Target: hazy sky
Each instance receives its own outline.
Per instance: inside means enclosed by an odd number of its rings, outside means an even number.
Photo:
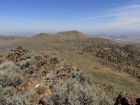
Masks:
[[[116,30],[121,31],[123,30],[128,31],[132,30],[135,31],[140,31],[140,0],[0,0],[0,32],[53,32],[69,30],[78,30],[84,32],[105,31]]]

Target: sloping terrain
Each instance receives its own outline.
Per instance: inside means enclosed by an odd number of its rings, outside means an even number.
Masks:
[[[20,46],[16,48],[18,49],[13,50],[14,52],[7,55],[8,56],[2,56],[1,54],[0,71],[0,101],[1,105],[33,105],[31,104],[38,105],[38,104],[45,105],[63,105],[61,104],[68,105],[83,105],[88,104],[92,105],[95,104],[102,105],[103,103],[106,105],[113,104],[114,102],[112,98],[111,98],[108,93],[107,92],[105,97],[104,93],[106,93],[95,87],[94,82],[90,80],[92,80],[92,75],[88,75],[74,66],[70,63],[66,61],[62,60],[61,60],[55,56],[45,55],[47,54],[41,53],[33,52],[23,48]],[[106,97],[110,97],[108,100],[107,101]]]
[[[89,45],[85,47],[84,47],[83,51],[88,52],[88,53],[94,55],[92,56],[96,56],[102,59],[101,61],[103,65],[104,64],[112,66],[118,70],[118,71],[125,72],[135,78],[136,77],[140,82],[140,50],[139,48],[135,46],[130,44],[122,46],[115,44],[111,44],[107,43],[109,44],[100,44],[96,45],[96,44]],[[94,44],[94,41],[93,42]]]
[[[43,54],[41,59],[45,57],[45,55],[49,55],[50,56],[59,58],[59,61],[63,60],[63,62],[67,61],[70,62],[69,65],[73,65],[76,68],[83,71],[92,76],[91,81],[93,81],[94,85],[102,94],[111,94],[111,98],[107,95],[106,99],[111,100],[110,104],[114,102],[116,97],[121,93],[123,94],[127,92],[133,92],[139,95],[140,91],[139,73],[140,67],[139,69],[140,55],[140,50],[139,48],[132,45],[121,45],[107,39],[97,38],[91,38],[77,31],[69,31],[65,32],[61,32],[54,34],[48,34],[42,33],[32,37],[16,41],[12,43],[2,46],[3,49],[0,49],[0,54],[4,57],[8,55],[9,51],[14,49],[18,46],[22,46],[29,50],[31,55],[25,59],[26,58],[20,58],[23,59],[24,63],[20,64],[14,64],[19,67],[18,65],[26,65],[25,61],[26,63],[28,60],[27,67],[26,67],[22,69],[27,69],[27,73],[29,68],[29,65],[34,66],[32,65],[36,65],[37,61],[33,55],[40,54],[38,53]],[[47,66],[44,67],[41,70],[39,69],[40,72],[34,73],[37,75],[44,71],[42,70],[47,70]],[[1,74],[2,74],[6,73],[2,69]],[[29,74],[25,76],[29,76],[32,75],[32,71],[30,75],[30,73]],[[11,62],[15,62],[14,58]],[[60,67],[60,69],[62,65],[61,64],[58,68]],[[49,68],[51,69],[55,69],[55,66],[54,68]],[[10,61],[8,64],[11,65]],[[49,62],[50,60],[52,58],[49,58]],[[27,78],[23,76],[22,78]],[[40,95],[38,99],[42,98],[40,97]],[[109,104],[104,104],[107,105],[111,105]],[[33,61],[30,59],[34,59]],[[47,65],[51,67],[53,66]],[[65,88],[65,85],[61,85],[64,86]],[[32,67],[35,68],[37,67]]]
[[[25,37],[14,36],[10,36],[0,35],[0,45],[3,45],[7,43],[15,41],[19,39],[23,38]]]
[[[16,41],[16,42],[3,46],[5,48],[0,50],[1,51],[9,51],[16,48],[16,47],[21,45],[28,49],[38,51],[49,53],[57,54],[58,55],[62,58],[66,59],[66,60],[71,62],[77,66],[79,68],[88,72],[92,71],[95,69],[96,71],[96,68],[101,67],[102,70],[105,66],[110,69],[114,72],[118,72],[123,71],[130,75],[131,76],[136,77],[138,80],[139,76],[139,65],[138,68],[139,62],[139,48],[132,46],[129,47],[129,45],[124,46],[114,42],[107,39],[97,38],[91,38],[77,31],[67,31],[65,32],[61,32],[54,34],[48,34],[42,33],[32,37]],[[98,63],[97,67],[91,66]],[[134,67],[136,68],[134,71]],[[127,69],[129,68],[130,70]]]
[[[54,34],[48,34],[42,33],[32,37],[23,39],[21,40],[16,41],[16,42],[5,45],[3,50],[1,48],[1,51],[5,51],[10,49],[14,49],[15,48],[19,45],[27,47],[29,49],[40,50],[44,51],[45,50],[51,50],[49,51],[56,50],[54,51],[59,50],[72,50],[74,46],[75,47],[77,48],[79,44],[80,47],[82,41],[86,40],[88,37],[77,31],[70,31],[68,32],[61,32]],[[66,34],[69,33],[68,35]]]

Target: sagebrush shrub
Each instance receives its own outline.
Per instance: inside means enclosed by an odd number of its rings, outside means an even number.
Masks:
[[[52,57],[54,58],[51,58],[50,62],[53,64],[55,64],[59,63],[59,59],[56,57]]]
[[[34,58],[38,61],[44,58],[40,55],[35,55]]]
[[[1,58],[4,56],[0,55],[0,59]]]
[[[0,105],[6,105],[6,101],[5,97],[1,96],[0,97]]]
[[[29,61],[26,61],[21,64],[21,69],[24,69],[29,67],[30,65]]]
[[[0,84],[0,105],[27,105],[30,99],[30,94],[29,93],[25,93],[21,95],[17,94],[19,95],[15,95],[11,97],[10,98],[9,93],[13,91],[14,87],[12,86],[8,86],[3,88]]]
[[[6,86],[8,87],[3,87],[2,89],[2,93],[1,94],[5,96],[6,96],[15,88],[12,86]]]
[[[1,65],[4,61],[4,60],[0,58],[0,63]]]
[[[10,87],[5,87],[3,88],[0,84],[0,105],[7,105],[6,102],[6,100],[9,94],[14,88],[15,87],[9,86]]]
[[[15,66],[16,68],[16,65],[14,63],[10,62],[6,62],[1,64],[0,65],[0,69],[8,71],[9,70],[14,69]]]
[[[16,95],[15,94],[12,98],[8,97],[6,97],[8,98],[4,97],[1,99],[0,100],[1,104],[0,105],[27,105],[29,103],[29,99],[30,99],[28,94],[24,95],[21,96],[20,94],[20,96]]]
[[[91,81],[89,77],[90,76],[88,76],[83,72],[79,70],[73,70],[69,77],[72,79],[76,79],[80,84],[84,85],[84,83],[91,85]]]
[[[88,76],[87,76],[83,73],[79,71],[75,71],[77,72],[73,72],[71,76],[70,76],[68,81],[66,82],[62,82],[53,86],[52,89],[52,94],[50,102],[51,105],[96,105],[96,92],[91,85],[89,81]]]
[[[11,86],[15,87],[20,84],[22,83],[22,79],[18,76],[14,75],[6,74],[4,75],[2,75],[0,79],[0,85],[2,85],[2,87]]]

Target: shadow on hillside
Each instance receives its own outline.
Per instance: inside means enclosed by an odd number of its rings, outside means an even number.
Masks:
[[[120,95],[116,98],[116,101],[114,105],[129,105],[131,104],[128,104],[126,98],[125,98]],[[137,104],[132,104],[135,105],[140,105],[140,98],[137,98],[136,100]]]
[[[116,99],[116,101],[114,105],[128,105],[125,100],[125,98],[123,98],[120,94]]]

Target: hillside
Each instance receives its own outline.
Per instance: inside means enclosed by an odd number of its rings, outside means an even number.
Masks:
[[[100,95],[101,95],[100,99],[105,102],[108,102],[104,105],[112,105],[115,101],[115,100],[119,93],[124,94],[128,92],[133,92],[138,95],[140,92],[139,72],[140,68],[140,50],[138,47],[131,45],[122,45],[107,39],[99,38],[92,38],[81,33],[77,31],[67,31],[65,32],[61,32],[53,34],[42,33],[29,38],[18,40],[12,43],[1,46],[4,49],[0,49],[1,61],[1,75],[9,72],[11,68],[15,71],[16,70],[17,74],[16,75],[20,76],[22,81],[16,86],[21,85],[28,81],[30,82],[33,78],[35,76],[38,82],[34,84],[40,83],[40,79],[42,79],[37,75],[42,75],[41,72],[49,70],[50,73],[42,77],[43,78],[47,78],[53,74],[53,78],[58,76],[54,75],[58,69],[59,71],[64,66],[64,62],[69,67],[74,67],[74,70],[79,70],[85,73],[90,76],[90,79],[93,84],[94,90],[96,87],[96,97],[98,100]],[[22,46],[27,49],[27,54],[19,59],[14,59],[17,57],[10,58],[6,58],[10,51],[17,48],[17,46]],[[69,74],[65,73],[70,68],[66,68],[66,71],[60,71],[64,73],[64,78],[71,76],[71,71]],[[44,83],[41,82],[43,91],[49,91],[44,86],[45,80]],[[35,95],[38,101],[42,95],[38,94],[40,95]],[[33,103],[38,103],[34,99]],[[33,88],[32,83],[31,85],[31,91]],[[8,64],[10,68],[6,69]],[[44,63],[44,59],[48,59]],[[60,84],[53,84],[54,86]],[[51,61],[52,58],[55,61]],[[65,78],[69,80],[71,78]],[[31,92],[30,95],[34,95]],[[104,96],[106,93],[106,99]],[[63,85],[65,89],[65,84]],[[102,105],[101,103],[97,105]],[[50,63],[52,62],[57,64]],[[50,56],[47,58],[45,57]],[[57,58],[59,61],[58,63]],[[38,70],[34,71],[31,70]],[[110,96],[111,93],[111,98]]]
[[[10,50],[16,48],[18,44],[19,45],[24,46],[29,49],[38,50],[43,50],[41,51],[47,50],[51,50],[49,51],[56,50],[71,50],[76,47],[76,48],[81,45],[81,41],[82,43],[83,41],[88,39],[88,36],[82,34],[82,33],[75,31],[71,31],[67,32],[61,32],[54,34],[50,34],[42,33],[29,38],[24,38],[26,39],[19,40],[13,43],[8,44],[3,46],[5,48],[2,50],[1,48],[1,52],[2,51]]]
[[[83,48],[83,51],[87,52],[92,55],[98,57],[102,59],[101,61],[100,59],[101,64],[105,65],[109,65],[115,68],[120,72],[125,72],[133,77],[138,79],[139,82],[140,80],[140,70],[139,72],[140,68],[140,50],[139,48],[135,46],[130,44],[122,46],[121,46],[117,44],[113,44],[108,43],[104,44],[100,44],[96,45],[96,44],[89,45]]]
[[[25,37],[14,36],[10,36],[0,35],[0,45],[3,45],[10,42],[16,41],[16,40],[24,38]]]

